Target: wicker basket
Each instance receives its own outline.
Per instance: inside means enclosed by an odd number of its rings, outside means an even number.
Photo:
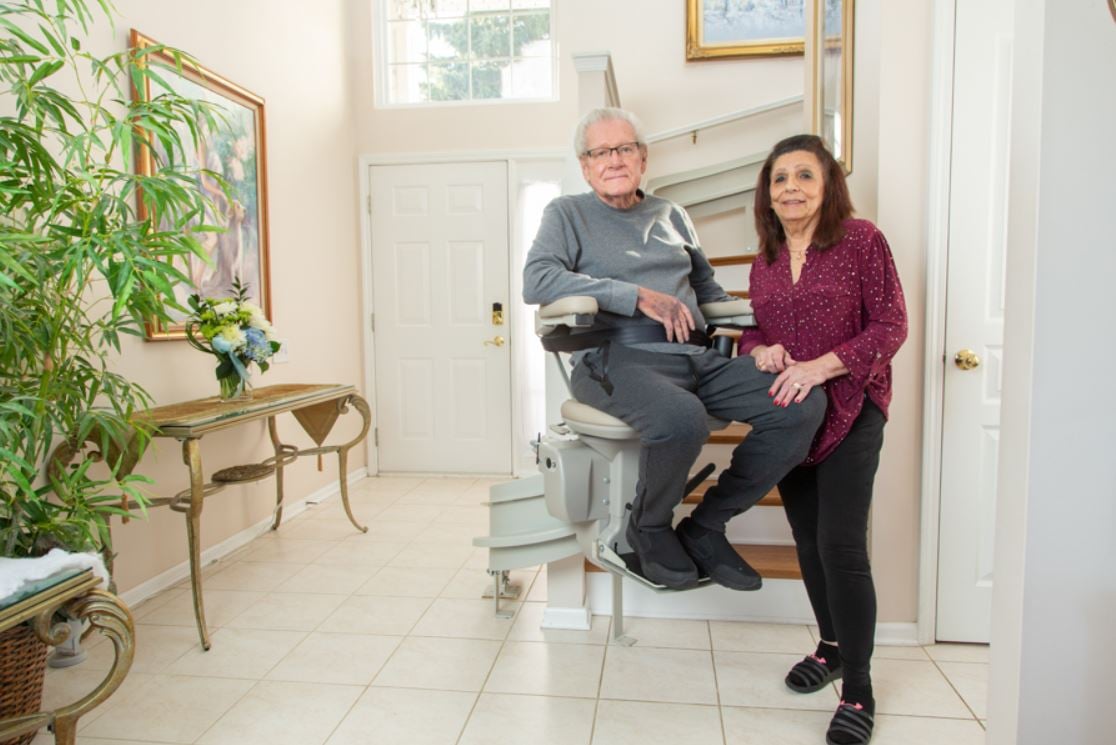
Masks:
[[[35,713],[40,710],[47,652],[49,648],[39,640],[28,624],[21,624],[0,633],[0,719]],[[4,742],[0,745],[28,745],[37,734],[33,732]]]

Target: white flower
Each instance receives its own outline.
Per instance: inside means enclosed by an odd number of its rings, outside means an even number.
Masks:
[[[230,314],[236,312],[237,308],[236,303],[230,300],[227,300],[213,305],[212,310],[219,316],[225,316]]]
[[[244,332],[238,326],[229,326],[221,330],[220,335],[230,346],[233,350],[237,350],[243,347],[247,340]]]

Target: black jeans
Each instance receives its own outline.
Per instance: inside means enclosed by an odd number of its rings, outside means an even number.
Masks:
[[[866,686],[870,684],[870,660],[873,649],[877,607],[867,548],[868,519],[875,474],[878,466],[885,419],[879,408],[866,398],[863,408],[846,437],[829,457],[816,466],[795,468],[778,484],[786,513],[793,532],[801,571],[822,639],[839,644],[845,685]]]

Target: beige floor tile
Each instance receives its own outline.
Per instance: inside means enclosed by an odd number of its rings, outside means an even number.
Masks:
[[[460,739],[460,745],[523,745],[526,741],[533,745],[588,745],[592,729],[595,705],[594,701],[534,696],[517,696],[485,693],[481,695]]]
[[[873,659],[897,659],[923,661],[929,659],[923,647],[917,646],[875,645],[873,655]]]
[[[482,505],[472,506],[464,506],[454,505],[446,508],[432,521],[436,524],[466,525],[486,531],[489,525],[489,511],[487,507]]]
[[[813,652],[817,643],[813,641],[807,628],[803,625],[710,621],[710,627],[713,649],[720,651],[762,652],[795,654],[802,657]]]
[[[493,602],[476,599],[436,598],[410,633],[415,636],[429,636],[499,640],[503,640],[507,635],[513,623],[513,618],[496,617]],[[510,612],[515,612],[519,604],[505,601],[501,607]]]
[[[360,532],[348,519],[343,510],[335,513],[332,520],[323,517],[301,520],[297,524],[289,526],[283,526],[282,531],[284,537],[291,539],[335,541],[356,535]],[[371,519],[378,510],[364,509],[354,511],[357,520],[363,524],[365,520]]]
[[[440,594],[443,597],[468,598],[480,598],[488,594],[490,598],[494,585],[494,578],[483,569],[463,568],[456,573]],[[517,600],[521,601],[525,598],[536,575],[537,569],[529,570],[512,570],[509,574],[510,582],[520,588],[520,594],[518,598],[506,598],[513,602]]]
[[[245,610],[265,597],[264,592],[233,590],[212,590],[203,587],[203,599],[206,621],[211,631],[215,628],[226,624]],[[191,592],[187,590],[179,590],[175,598],[137,619],[144,624],[171,625],[195,627],[196,623]]]
[[[123,740],[100,738],[92,738],[79,735],[76,741],[77,745],[166,745],[163,743],[159,743],[149,740]],[[50,733],[45,731],[39,733],[30,745],[55,745],[55,737]]]
[[[400,636],[408,634],[429,606],[432,600],[424,598],[361,596],[353,596],[346,599],[329,618],[325,620],[317,630],[324,632],[343,633],[356,633]]]
[[[487,548],[478,548],[473,551],[471,555],[464,565],[465,568],[488,570],[489,566],[489,552]],[[488,534],[486,530],[478,534]]]
[[[199,648],[199,639],[196,628],[184,626],[163,626],[143,624],[136,624],[135,629],[135,657],[129,674],[138,673],[160,673],[165,671],[173,662],[192,649]],[[93,670],[110,670],[114,661],[115,649],[113,644],[99,644],[91,646],[83,643],[87,651],[86,661],[80,664],[82,668]]]
[[[428,525],[445,510],[442,506],[427,504],[404,504],[402,500],[382,511],[377,517],[377,521],[398,522],[421,523],[424,528]]]
[[[397,505],[402,506],[412,505],[429,506],[445,506],[455,504],[459,496],[459,492],[447,491],[422,491],[415,489],[399,498]]]
[[[235,628],[273,629],[299,631],[310,631],[315,629],[339,607],[346,597],[339,595],[300,593],[277,593],[266,595],[234,618],[226,625]]]
[[[512,628],[508,636],[508,641],[534,641],[554,643],[592,644],[599,645],[606,644],[609,638],[609,616],[592,616],[591,621],[591,630],[585,631],[558,629],[545,629],[541,627],[546,607],[543,603],[530,602],[521,605]]]
[[[303,631],[295,631],[227,628],[218,629],[212,636],[212,646],[207,652],[196,644],[170,667],[169,672],[176,674],[210,677],[259,679],[302,640],[307,634]]]
[[[360,698],[328,741],[326,745],[455,745],[477,697],[475,693],[371,687]]]
[[[607,651],[601,688],[600,698],[679,703],[715,704],[717,700],[712,659],[709,651],[611,646]]]
[[[453,569],[401,567],[386,566],[377,570],[374,575],[355,591],[357,595],[371,595],[405,597],[420,597],[433,598],[439,595],[454,575]]]
[[[717,707],[674,704],[602,700],[597,709],[592,745],[645,745],[656,742],[674,745],[718,745],[723,742],[721,722]]]
[[[267,680],[364,685],[369,684],[399,644],[403,637],[349,634],[312,633],[280,661],[266,676]]]
[[[243,590],[269,592],[301,570],[299,564],[269,562],[237,561],[211,578],[205,580],[205,590]]]
[[[75,667],[60,669],[47,668],[44,683],[42,706],[44,711],[52,710],[75,703],[100,685],[105,679],[107,670],[86,669],[83,664]],[[121,685],[108,699],[79,719],[79,731],[100,717],[105,715],[126,700],[129,695],[159,679],[157,675],[130,671]]]
[[[971,718],[972,714],[935,665],[931,662],[879,659],[872,661],[873,690],[877,700],[877,713],[930,717]]]
[[[823,743],[832,712],[818,711],[753,708],[737,708],[724,706],[721,710],[724,724],[725,742],[729,745],[817,745]],[[837,704],[834,700],[834,710]]]
[[[247,680],[162,675],[154,677],[140,690],[131,690],[121,703],[83,729],[83,735],[116,739],[148,739],[160,742],[181,743],[192,743],[239,701],[255,683]]]
[[[784,682],[786,672],[803,657],[796,654],[770,654],[743,652],[718,652],[713,653],[721,706],[740,706],[791,709],[833,710],[838,704],[837,694],[832,685],[812,694],[799,694],[788,689]]]
[[[315,559],[312,563],[338,565],[347,564],[371,567],[379,567],[385,565],[408,545],[406,540],[392,541],[387,541],[371,538],[366,535],[345,539],[323,554]]]
[[[985,731],[976,720],[958,720],[885,715],[877,715],[872,741],[872,745],[982,745],[985,741]]]
[[[417,544],[410,544],[396,555],[387,565],[391,566],[417,568],[442,568],[459,570],[472,555],[474,550],[471,546],[459,545]]]
[[[358,488],[373,493],[405,493],[415,488],[428,479],[422,477],[400,476],[375,476],[361,481],[350,488]]]
[[[328,564],[309,564],[298,571],[298,573],[275,588],[275,592],[284,593],[314,593],[350,595],[359,587],[371,578],[378,568],[353,564],[332,565]]]
[[[197,741],[201,745],[318,745],[324,742],[343,718],[362,691],[361,687],[278,681],[262,681],[257,684],[230,710]]]
[[[460,494],[471,488],[478,480],[474,477],[432,477],[425,480],[414,488],[411,492],[427,493]]]
[[[548,574],[545,564],[532,584],[526,600],[530,602],[546,603],[548,586],[547,580]]]
[[[710,638],[709,627],[707,621],[626,617],[623,626],[624,635],[635,640],[634,647],[650,647],[710,650]]]
[[[471,546],[474,538],[480,535],[487,534],[488,530],[480,531],[470,525],[438,524],[432,524],[414,536],[412,543],[438,543]]]
[[[334,546],[333,542],[320,540],[304,540],[282,537],[274,537],[270,534],[256,540],[252,544],[252,549],[245,555],[243,560],[250,561],[292,563],[304,564],[312,561],[323,554]]]
[[[987,697],[989,665],[982,663],[948,662],[940,662],[936,664],[978,719],[987,719]]]
[[[484,688],[485,692],[596,698],[600,683],[605,650],[603,646],[585,645],[564,645],[535,642],[507,642],[501,651]]]
[[[407,637],[399,646],[373,682],[377,686],[467,691],[480,691],[501,646],[499,642],[479,640],[414,637]]]
[[[368,540],[390,542],[409,542],[426,528],[428,523],[407,521],[385,521],[381,514],[368,524],[369,530],[362,537]]]
[[[983,663],[988,663],[990,659],[990,647],[986,644],[964,644],[945,643],[926,646],[925,650],[931,659],[937,661]]]

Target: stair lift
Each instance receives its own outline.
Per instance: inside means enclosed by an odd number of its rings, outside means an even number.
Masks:
[[[634,640],[623,635],[622,582],[625,577],[657,592],[680,592],[652,582],[641,574],[637,558],[626,538],[626,528],[636,490],[640,447],[638,433],[621,420],[571,398],[561,405],[562,422],[550,426],[549,432],[535,443],[540,474],[495,485],[490,488],[490,535],[474,538],[474,545],[489,548],[489,574],[494,577],[494,595],[497,617],[510,617],[513,613],[500,610],[500,597],[515,597],[518,591],[508,583],[508,572],[580,554],[612,576],[613,639],[629,646]],[[545,349],[555,355],[569,391],[571,381],[560,353],[577,349],[577,335],[570,330],[591,328],[598,310],[596,299],[573,295],[537,309],[535,327]],[[749,301],[735,300],[701,305],[715,347],[728,356],[733,341],[729,336],[712,336],[716,328],[743,328],[755,325]],[[714,469],[711,463],[687,483],[686,494],[702,482]],[[724,429],[730,423],[710,416],[709,431]],[[712,584],[708,578],[701,578],[698,588]]]

